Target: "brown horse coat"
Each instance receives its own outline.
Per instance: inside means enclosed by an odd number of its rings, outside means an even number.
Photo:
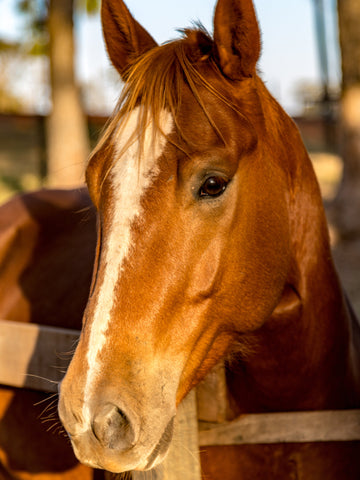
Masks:
[[[127,82],[122,102],[88,165],[87,183],[99,217],[98,251],[81,340],[61,388],[60,415],[81,462],[113,471],[148,468],[162,461],[169,444],[177,404],[221,358],[227,359],[228,419],[247,412],[360,407],[359,326],[350,314],[332,261],[324,212],[315,174],[296,128],[271,96],[256,73],[260,44],[259,31],[251,0],[218,0],[215,16],[213,39],[202,31],[188,31],[180,41],[159,47],[133,18],[122,1],[103,1],[103,25],[110,57]],[[69,290],[67,282],[56,281],[62,291],[52,304],[65,309],[55,319],[63,325],[79,326],[79,315],[89,284],[89,269],[75,271],[73,259],[83,255],[84,240],[78,241],[83,223],[74,222],[72,211],[88,204],[80,194],[65,194],[60,201],[64,208],[64,217],[53,198],[47,219],[58,213],[72,233],[66,262],[57,240],[56,221],[50,228],[55,247],[44,264],[56,262],[48,277],[36,268],[49,242],[36,235],[41,224],[47,225],[46,215],[34,222],[35,211],[15,205],[29,227],[30,249],[21,235],[12,234],[11,226],[4,228],[4,251],[12,252],[6,245],[20,245],[15,256],[6,255],[3,270],[7,277],[2,314],[27,321],[32,310],[50,315],[31,278],[36,278],[46,289],[58,266],[57,280],[80,275]],[[360,478],[359,443],[224,447],[208,448],[201,452],[204,479],[332,480]],[[52,443],[37,430],[39,445],[20,458],[12,434],[21,429],[9,410],[15,398],[11,391],[7,408],[1,455],[5,479],[14,476],[26,478],[49,470],[52,475],[91,475],[91,471],[78,465],[61,438]],[[94,220],[85,238],[91,238],[87,261],[94,249]],[[38,452],[46,445],[49,450],[43,458]],[[85,294],[74,287],[86,285]],[[34,419],[25,419],[35,429]]]
[[[100,218],[98,252],[91,294],[86,308],[81,339],[61,387],[59,413],[78,458],[86,464],[116,472],[148,469],[160,463],[169,448],[177,405],[221,358],[227,358],[228,419],[247,412],[285,411],[360,407],[359,354],[359,326],[348,309],[331,257],[326,221],[318,185],[308,156],[295,125],[268,92],[255,70],[260,50],[260,35],[252,0],[217,0],[213,38],[201,29],[186,30],[182,39],[159,46],[131,15],[123,1],[105,0],[102,7],[103,29],[110,58],[125,82],[124,93],[103,137],[87,167],[87,184]],[[204,478],[219,479],[248,478],[332,480],[360,478],[359,444],[327,445],[300,445],[209,448],[202,451]]]
[[[80,329],[82,316],[89,290],[96,238],[94,213],[87,193],[84,189],[76,191],[42,191],[15,197],[8,203],[0,207],[0,318],[3,319]],[[64,434],[59,434],[60,426],[56,413],[56,398],[48,399],[50,395],[24,389],[0,387],[0,480],[20,479],[69,480],[93,478],[93,471],[78,463]]]

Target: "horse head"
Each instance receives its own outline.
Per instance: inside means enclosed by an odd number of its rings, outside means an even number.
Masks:
[[[118,105],[87,166],[87,184],[98,213],[98,244],[91,291],[84,317],[80,341],[61,387],[59,413],[78,457],[83,463],[115,472],[134,469],[147,470],[162,461],[170,445],[177,405],[220,359],[234,348],[246,350],[246,337],[262,327],[271,314],[299,309],[300,301],[294,286],[297,264],[292,254],[291,235],[297,198],[310,195],[306,189],[295,196],[293,182],[299,170],[294,158],[306,155],[296,128],[267,91],[256,71],[260,48],[260,35],[252,0],[218,0],[215,13],[213,38],[201,28],[184,30],[182,38],[159,46],[131,15],[122,0],[104,0],[102,7],[103,30],[110,58],[124,81],[124,88]],[[309,180],[306,188],[315,192],[316,202],[321,202],[312,170],[302,167]],[[306,211],[302,228],[306,234]]]

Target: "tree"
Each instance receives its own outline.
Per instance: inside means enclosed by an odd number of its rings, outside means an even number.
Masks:
[[[341,236],[356,235],[360,233],[360,30],[359,26],[360,12],[360,0],[339,0],[338,5],[340,44],[342,63],[342,87],[341,110],[341,153],[344,163],[344,174],[332,213]]]
[[[74,66],[73,0],[50,0],[48,10],[49,54],[50,66],[50,74],[52,97],[52,109],[47,122],[48,177],[48,184],[52,186],[71,187],[82,182],[84,178],[84,165],[90,150],[86,120],[82,108],[79,90],[75,81]]]
[[[52,108],[47,121],[46,135],[47,139],[47,182],[50,187],[70,187],[83,183],[84,177],[85,163],[90,150],[86,117],[83,112],[80,93],[76,82],[74,70],[74,30],[73,26],[74,0],[18,0],[18,7],[22,12],[27,14],[30,20],[32,35],[32,45],[30,49],[32,53],[45,53],[49,56]],[[88,12],[94,12],[98,7],[98,0],[77,0],[76,5],[82,8],[86,8]]]

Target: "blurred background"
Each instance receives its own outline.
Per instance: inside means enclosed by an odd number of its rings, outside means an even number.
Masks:
[[[83,181],[86,159],[121,91],[121,82],[108,60],[102,37],[99,12],[100,0],[0,0],[0,203],[20,191],[36,189],[43,186],[72,187]],[[311,156],[321,187],[329,222],[335,257],[344,282],[356,309],[360,313],[360,13],[360,0],[254,0],[262,32],[263,49],[259,69],[269,89],[298,125]],[[159,43],[178,36],[177,30],[199,20],[211,32],[215,0],[127,0],[128,8]]]

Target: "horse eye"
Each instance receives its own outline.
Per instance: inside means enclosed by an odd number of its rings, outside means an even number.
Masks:
[[[216,197],[222,194],[225,190],[227,186],[228,182],[227,180],[221,177],[217,177],[213,176],[215,177],[209,177],[200,188],[199,195],[201,197]]]

